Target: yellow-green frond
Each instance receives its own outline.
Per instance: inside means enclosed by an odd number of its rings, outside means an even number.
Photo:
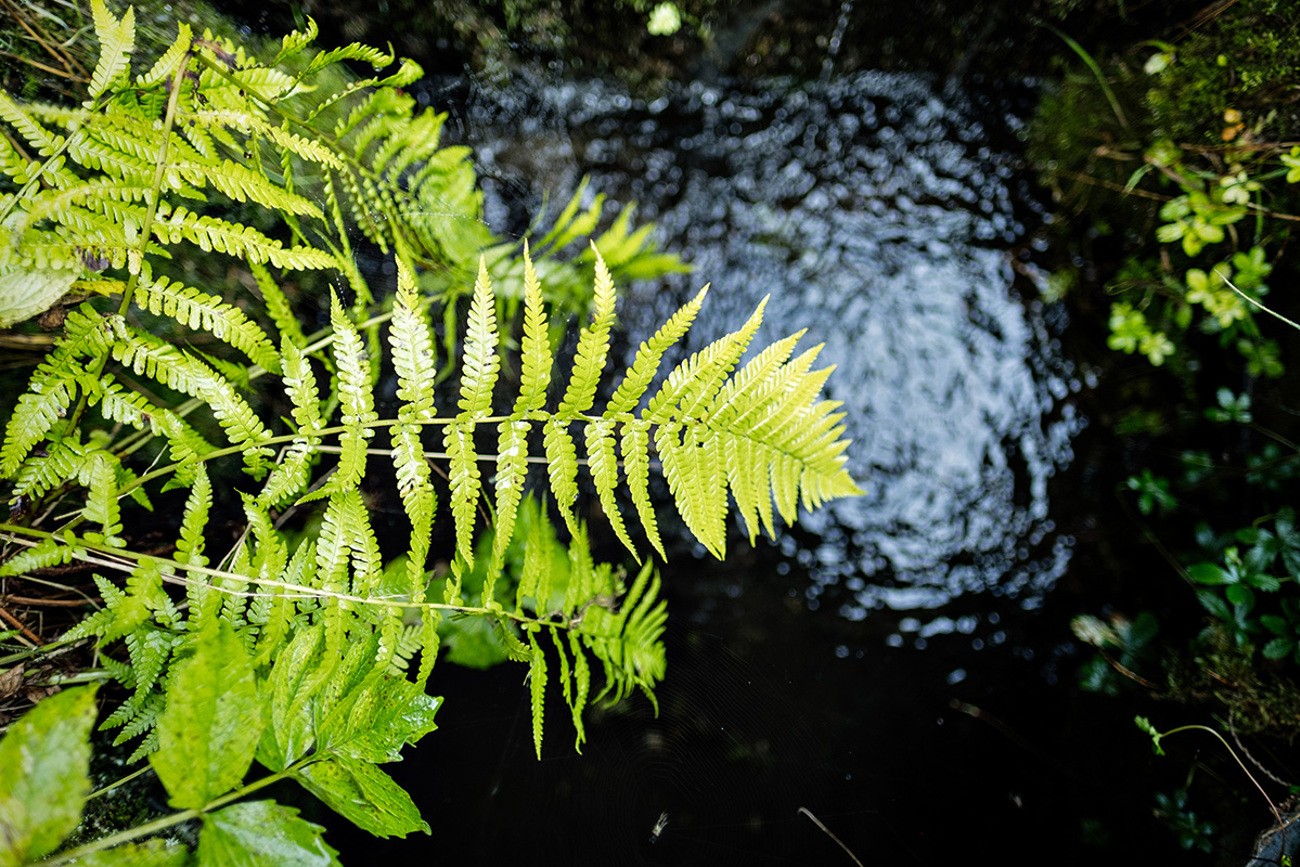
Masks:
[[[468,319],[462,363],[462,379],[459,406],[462,419],[485,417],[491,414],[492,398],[501,361],[496,350],[499,337],[495,317],[495,300],[484,257],[480,257],[479,269]]]
[[[627,532],[614,494],[618,483],[618,463],[615,451],[614,422],[602,419],[588,422],[585,427],[585,442],[588,459],[588,466],[604,512],[618,538],[639,564],[641,559]]]
[[[520,393],[514,407],[514,415],[523,418],[543,407],[551,378],[553,358],[549,337],[549,324],[542,300],[541,288],[526,242],[524,252],[525,272],[524,280],[525,294],[524,330],[521,349]]]
[[[706,284],[692,299],[675,313],[655,334],[650,340],[641,344],[632,365],[628,369],[605,410],[606,418],[634,410],[657,371],[663,355],[673,345],[689,330],[710,288]]]
[[[558,409],[560,415],[571,417],[589,410],[594,400],[595,392],[604,368],[609,348],[609,337],[614,318],[615,295],[611,276],[603,259],[596,253],[596,272],[593,316],[591,324],[582,330],[575,354],[574,365],[564,397]]]
[[[134,8],[129,6],[121,19],[114,17],[102,0],[92,0],[91,7],[96,34],[100,44],[100,55],[87,92],[92,98],[100,96],[125,72],[129,70],[130,56],[134,49]]]

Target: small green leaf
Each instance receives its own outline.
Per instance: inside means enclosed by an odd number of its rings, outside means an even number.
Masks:
[[[1191,579],[1199,584],[1214,586],[1233,583],[1232,577],[1220,567],[1212,563],[1204,562],[1192,565],[1188,569],[1188,574]]]
[[[419,811],[407,792],[376,766],[367,762],[341,756],[336,758],[314,763],[294,773],[295,778],[329,807],[361,828],[379,837],[403,836],[420,830],[428,835],[432,831],[420,816]]]
[[[167,694],[167,705],[158,722],[159,750],[150,756],[150,762],[169,793],[171,805],[180,808],[199,808],[240,784],[252,761],[265,722],[264,705],[259,699],[256,680],[242,642],[229,625],[225,623],[199,637],[194,655],[175,666]]]
[[[267,800],[239,803],[204,816],[197,854],[199,867],[327,867],[339,864],[336,852],[321,839],[325,828],[299,818],[297,810]]]
[[[68,690],[46,699],[13,725],[0,744],[0,833],[0,866],[24,864],[50,853],[76,828],[90,785],[88,774],[90,755],[89,734],[96,718],[95,687]]]

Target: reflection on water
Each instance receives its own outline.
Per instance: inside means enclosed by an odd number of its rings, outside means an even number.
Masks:
[[[643,290],[629,295],[620,314],[633,335],[648,334],[705,279],[714,284],[690,350],[739,325],[762,296],[771,294],[763,341],[803,326],[826,345],[820,359],[838,366],[828,391],[845,405],[851,469],[867,496],[837,503],[806,520],[807,532],[782,537],[780,549],[813,575],[806,594],[812,608],[831,584],[842,615],[858,620],[874,608],[931,609],[965,593],[1010,594],[1032,607],[1062,572],[1069,555],[1069,539],[1056,532],[1048,510],[1047,479],[1070,458],[1070,436],[1079,426],[1064,398],[1073,387],[1045,326],[1043,310],[1013,293],[1010,249],[1021,235],[1011,168],[988,143],[994,134],[977,116],[1012,128],[1017,122],[1010,112],[975,111],[956,95],[941,95],[921,77],[866,73],[826,83],[718,88],[697,84],[644,103],[609,85],[590,81],[475,96],[467,121],[489,187],[490,218],[507,221],[511,202],[538,203],[529,183],[556,188],[590,172],[596,187],[621,200],[638,199],[643,217],[658,220],[666,237],[697,270],[670,293]]]

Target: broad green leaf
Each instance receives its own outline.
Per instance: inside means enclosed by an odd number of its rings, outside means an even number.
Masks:
[[[280,771],[305,754],[314,742],[313,699],[335,667],[318,663],[324,629],[317,626],[299,632],[277,658],[268,681],[270,692],[270,720],[258,748],[257,757],[262,764],[275,771]]]
[[[53,306],[69,289],[78,276],[78,271],[74,269],[25,267],[20,265],[0,267],[0,328],[6,328],[44,312]]]
[[[415,684],[375,671],[363,682],[338,701],[317,726],[318,749],[323,752],[332,752],[375,763],[398,761],[403,746],[414,743],[436,727],[433,717],[442,700],[425,695]]]
[[[44,700],[13,725],[0,743],[0,867],[22,864],[52,852],[77,825],[90,785],[88,774],[90,755],[89,734],[96,718],[95,687],[68,690]]]
[[[368,762],[341,756],[308,765],[293,775],[301,784],[332,809],[361,828],[379,837],[404,836],[419,831],[429,834],[432,830],[421,818],[418,809],[406,791],[376,766]]]
[[[299,818],[298,810],[265,800],[239,803],[205,815],[197,851],[199,867],[327,867],[338,864],[337,853],[321,838],[325,828]]]
[[[256,679],[241,640],[225,622],[201,636],[197,642],[194,655],[175,666],[167,694],[167,705],[158,722],[159,750],[150,756],[150,762],[169,793],[171,805],[182,809],[201,807],[238,786],[249,769],[265,722],[264,703],[259,699]]]

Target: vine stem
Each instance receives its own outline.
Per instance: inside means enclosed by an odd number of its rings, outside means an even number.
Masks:
[[[41,862],[42,867],[54,867],[118,845],[154,835],[173,826],[198,818],[205,814],[288,777],[301,766],[309,763],[304,761],[296,764],[285,770],[274,773],[214,800],[202,807],[187,810],[167,816],[141,826],[125,830],[101,839],[67,851]]]
[[[1229,743],[1217,730],[1208,726],[1197,724],[1191,724],[1174,728],[1159,735],[1157,741],[1178,733],[1187,731],[1200,730],[1209,733],[1218,739],[1264,798],[1275,818],[1278,827],[1282,827],[1284,823],[1279,811],[1270,797]]]

